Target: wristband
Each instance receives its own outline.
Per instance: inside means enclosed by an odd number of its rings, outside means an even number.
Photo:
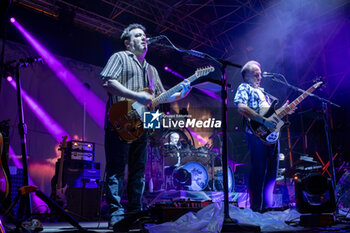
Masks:
[[[266,123],[265,122],[265,119],[263,117],[262,119],[262,124]]]

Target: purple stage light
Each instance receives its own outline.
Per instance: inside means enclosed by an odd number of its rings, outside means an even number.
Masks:
[[[10,20],[11,23],[14,23],[16,21],[14,17],[11,17]]]
[[[23,169],[22,163],[20,162],[11,146],[9,146],[9,156],[12,160],[14,164],[17,167],[15,168],[22,169]]]
[[[221,102],[221,98],[219,96],[212,92],[207,90],[205,90],[201,88],[195,87],[197,89],[210,97],[215,99],[220,102]],[[165,69],[165,70],[169,72],[178,77],[179,77],[184,80],[185,79],[187,78],[185,77],[173,70],[167,66],[163,68]]]
[[[43,110],[44,109],[22,89],[21,91],[24,100],[28,105],[35,115],[39,118],[46,128],[51,134],[55,139],[57,142],[61,142],[62,136],[69,135],[66,131],[53,120],[51,116]],[[13,79],[9,82],[14,89],[17,90],[16,82]]]
[[[16,26],[16,27],[23,35],[28,41],[43,58],[50,68],[55,72],[58,77],[70,91],[79,103],[83,106],[84,104],[84,100],[90,104],[86,106],[86,110],[88,113],[97,124],[100,128],[104,129],[104,123],[105,103],[85,87],[83,83],[57,60],[54,55],[47,50],[26,30],[16,21],[12,23]]]
[[[13,80],[12,76],[7,76],[7,81],[11,82]]]
[[[167,66],[164,68],[164,69],[169,72],[176,76],[181,78],[182,79],[186,79],[186,77],[185,77],[173,70]]]
[[[191,134],[193,136],[203,145],[207,144],[207,141],[202,137],[194,131],[189,128],[187,128],[188,130]]]

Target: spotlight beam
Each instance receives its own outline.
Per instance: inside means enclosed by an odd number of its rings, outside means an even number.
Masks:
[[[56,74],[62,83],[67,87],[78,102],[83,106],[84,104],[84,97],[87,97],[89,103],[86,107],[87,112],[101,129],[105,128],[104,127],[104,121],[105,103],[95,95],[87,89],[81,81],[72,73],[68,69],[64,67],[62,63],[58,61],[53,54],[52,54],[35,38],[25,29],[14,18],[11,21],[33,47],[41,56],[49,66]]]
[[[63,135],[69,135],[67,131],[66,131],[54,121],[50,115],[32,98],[22,89],[21,88],[22,95],[25,101],[33,112],[41,121],[45,127],[55,139],[58,142],[62,141],[61,140]],[[7,79],[11,85],[15,90],[17,90],[17,86],[15,81],[12,79]]]

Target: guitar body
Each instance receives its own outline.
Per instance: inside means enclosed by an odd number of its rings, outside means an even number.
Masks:
[[[143,123],[144,112],[151,109],[167,100],[170,96],[179,91],[181,91],[182,88],[179,82],[179,84],[173,87],[152,100],[151,106],[145,106],[135,101],[131,100],[127,100],[121,101],[116,103],[111,106],[108,112],[109,119],[114,128],[122,139],[127,142],[131,142],[139,138],[144,132]],[[192,82],[198,78],[207,74],[214,71],[214,67],[210,66],[205,68],[197,69],[194,75],[190,76],[187,80],[190,82]],[[147,89],[140,90],[152,94],[151,90],[146,88]]]
[[[58,172],[57,177],[54,176],[52,180],[52,191],[51,198],[55,200],[61,207],[65,209],[67,206],[66,191],[68,187],[67,184],[63,187],[62,186],[63,169],[64,163],[64,157],[65,149],[67,148],[67,144],[66,139],[67,141],[67,136],[64,136],[61,144],[59,150],[61,150],[61,156],[59,160]]]
[[[142,119],[143,113],[147,108],[144,106],[133,100],[123,100],[112,105],[110,108],[108,113],[109,119],[115,129],[121,138],[127,142],[131,142],[137,139],[142,135],[144,131]],[[151,94],[151,90],[145,89],[141,91],[145,91]]]
[[[56,190],[55,194],[54,199],[57,203],[58,204],[64,209],[67,208],[67,204],[66,193],[68,187],[67,184],[62,188],[57,188],[56,186]]]
[[[0,202],[2,203],[5,201],[9,194],[10,189],[9,186],[9,182],[3,165],[2,158],[3,158],[2,151],[3,153],[4,140],[2,135],[0,132]]]
[[[272,121],[276,123],[276,127],[273,132],[262,124],[258,122],[248,119],[247,123],[252,132],[257,136],[264,142],[268,144],[272,144],[276,142],[279,138],[280,133],[280,129],[283,127],[284,123],[281,119],[293,109],[312,92],[323,84],[323,81],[318,81],[305,92],[297,98],[283,110],[279,110],[275,111],[275,106],[278,102],[274,100],[267,112],[262,114],[267,120]]]
[[[276,142],[279,138],[280,133],[280,130],[284,124],[284,123],[277,115],[275,111],[275,106],[277,103],[277,101],[274,101],[268,110],[263,116],[269,120],[273,120],[276,124],[276,129],[273,131],[270,130],[262,124],[253,120],[248,120],[248,126],[253,133],[257,136],[263,141],[268,144],[272,144]]]

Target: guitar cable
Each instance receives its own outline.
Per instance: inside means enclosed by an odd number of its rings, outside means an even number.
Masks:
[[[98,217],[98,222],[97,229],[101,228],[100,227],[101,219],[101,215],[102,209],[101,207],[102,201],[104,190],[106,179],[106,168],[104,171],[102,183],[102,186],[100,181],[100,195],[99,206],[100,204],[99,208]]]

